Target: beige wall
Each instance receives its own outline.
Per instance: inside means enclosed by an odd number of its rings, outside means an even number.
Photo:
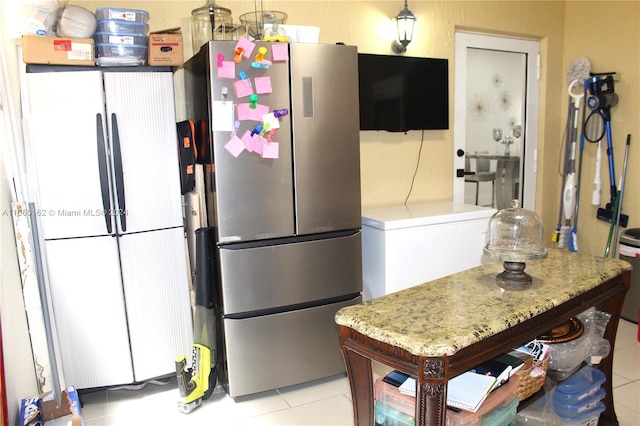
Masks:
[[[621,76],[615,90],[620,94],[620,104],[613,112],[614,147],[617,176],[621,174],[626,133],[638,135],[639,51],[638,47],[640,10],[638,1],[431,1],[409,0],[409,7],[418,19],[413,41],[409,46],[407,55],[446,58],[450,60],[450,117],[453,117],[454,31],[460,29],[517,36],[540,40],[542,48],[540,120],[536,209],[542,217],[548,242],[556,227],[559,208],[561,177],[557,174],[566,109],[566,69],[575,57],[588,56],[595,71],[617,71]],[[320,26],[320,43],[342,42],[357,45],[360,52],[391,54],[390,45],[394,32],[392,17],[402,9],[402,1],[365,1],[359,0],[331,1],[264,1],[265,8],[288,12],[288,24]],[[409,191],[420,148],[421,132],[413,131],[407,133],[361,132],[362,206],[403,202]],[[409,202],[452,199],[453,122],[450,118],[450,131],[425,131],[419,168]],[[204,1],[103,1],[75,1],[91,10],[103,6],[138,8],[149,10],[151,30],[180,26],[185,34],[185,59],[191,56],[189,25],[190,11],[203,5]],[[578,228],[580,250],[594,254],[603,254],[609,225],[595,219],[595,208],[590,206],[590,183],[593,178],[594,146],[586,146]],[[630,216],[630,227],[640,226],[640,194],[634,186],[638,176],[637,167],[640,151],[632,146],[623,211]],[[218,1],[218,5],[231,9],[235,22],[241,14],[254,10],[254,1]],[[608,198],[608,168],[603,160],[603,204]]]
[[[453,100],[454,33],[457,27],[524,36],[543,40],[545,53],[553,62],[544,65],[543,88],[549,75],[551,81],[558,80],[562,69],[562,48],[564,32],[564,2],[507,2],[413,1],[408,5],[418,19],[413,41],[408,48],[408,55],[446,58],[450,60],[450,93]],[[391,18],[402,9],[402,1],[264,1],[270,9],[287,11],[289,24],[320,26],[320,43],[342,42],[358,46],[359,52],[391,54],[390,45],[395,32]],[[361,133],[362,202],[364,206],[382,203],[402,203],[408,194],[418,157],[420,146],[421,132],[415,131],[397,134],[370,131]],[[451,118],[450,131],[425,131],[420,164],[410,201],[451,199],[453,168],[453,126]],[[185,34],[186,59],[191,55],[189,27],[190,11],[205,3],[190,1],[155,2],[135,1],[76,1],[91,10],[101,6],[139,8],[150,11],[150,29],[154,30],[181,25]],[[254,1],[224,1],[217,4],[231,9],[235,22],[242,13],[253,11]],[[560,96],[548,96],[547,112],[555,118],[559,113]],[[451,101],[449,116],[453,117],[453,102]],[[546,122],[543,114],[541,122]]]
[[[629,216],[629,228],[640,228],[640,108],[640,5],[639,1],[621,1],[617,2],[567,2],[565,39],[563,59],[563,70],[567,69],[575,58],[583,56],[590,60],[592,72],[617,72],[614,84],[620,102],[612,110],[612,134],[616,180],[621,176],[627,134],[631,134],[631,140],[622,211]],[[591,184],[593,180],[597,144],[586,142],[584,149],[582,182],[584,189],[581,193],[578,227],[580,250],[603,256],[609,231],[609,223],[595,219],[597,208],[591,206]],[[609,173],[605,148],[603,146],[601,171],[603,188],[601,207],[609,200]],[[560,179],[550,163],[546,165],[550,175],[544,184],[556,188]],[[559,144],[548,143],[548,159],[558,155]]]

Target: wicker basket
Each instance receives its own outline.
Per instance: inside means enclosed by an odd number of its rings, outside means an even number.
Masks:
[[[549,357],[547,356],[540,362],[535,363],[529,368],[522,368],[516,372],[520,380],[518,390],[518,399],[521,401],[529,397],[541,389],[544,384],[547,373],[549,362]],[[534,376],[531,375],[532,371],[537,374]]]

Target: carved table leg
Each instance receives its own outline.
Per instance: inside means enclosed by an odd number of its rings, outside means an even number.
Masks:
[[[598,366],[600,370],[604,372],[606,376],[606,380],[603,386],[606,393],[603,401],[606,407],[599,420],[599,425],[618,425],[619,423],[615,411],[614,406],[612,386],[612,379],[613,353],[619,320],[626,292],[622,293],[619,292],[608,299],[602,304],[601,310],[610,313],[611,317],[608,323],[603,337],[609,341],[611,349],[609,356],[603,358]]]
[[[340,327],[340,346],[344,359],[351,390],[354,415],[354,424],[358,426],[374,426],[374,402],[372,376],[371,360],[345,346],[344,342],[349,338],[349,329],[346,327]]]
[[[444,426],[446,422],[446,401],[447,377],[448,364],[446,358],[421,358],[420,363],[418,388],[419,396],[416,406],[416,426],[437,425]]]

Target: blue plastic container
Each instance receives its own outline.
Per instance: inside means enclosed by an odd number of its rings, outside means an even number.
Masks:
[[[566,380],[558,384],[554,391],[554,400],[557,400],[565,404],[578,405],[581,401],[597,392],[601,384],[605,382],[606,377],[604,373],[598,369],[588,365],[586,365],[571,376]]]
[[[586,397],[574,404],[566,402],[566,398],[562,397],[561,393],[554,392],[552,399],[555,412],[560,416],[568,418],[573,418],[581,416],[582,413],[590,411],[597,407],[600,400],[604,398],[606,392],[602,387],[598,387],[596,392],[590,396]]]
[[[598,424],[599,417],[601,413],[605,410],[605,406],[603,402],[598,402],[596,406],[591,410],[586,411],[575,417],[558,416],[562,421],[563,426],[590,426]]]

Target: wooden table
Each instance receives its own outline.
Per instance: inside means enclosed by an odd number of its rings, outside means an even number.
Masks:
[[[607,259],[550,248],[548,259],[527,263],[526,271],[534,278],[533,286],[524,290],[501,289],[495,282],[495,275],[503,270],[501,262],[494,262],[343,309],[336,314],[336,321],[340,328],[340,344],[346,364],[352,395],[355,422],[357,426],[374,424],[372,360],[414,376],[417,382],[416,425],[444,425],[446,417],[446,397],[448,380],[482,362],[529,341],[592,306],[611,314],[604,336],[613,348],[624,297],[629,287],[631,264],[617,259]],[[604,384],[606,409],[600,418],[600,424],[617,424],[611,385],[613,355],[609,354],[598,366],[608,377]]]

